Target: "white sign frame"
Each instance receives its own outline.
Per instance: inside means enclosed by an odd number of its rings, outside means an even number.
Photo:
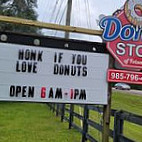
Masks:
[[[108,85],[106,77],[108,68],[109,56],[110,55],[90,52],[78,51],[58,49],[49,47],[48,48],[33,46],[16,44],[6,43],[0,43],[0,82],[1,80],[0,89],[0,101],[16,101],[39,102],[45,102],[64,103],[87,104],[100,104],[107,105],[107,99]],[[66,71],[62,75],[62,70],[65,70],[66,67]],[[36,54],[31,57],[30,55],[35,53]],[[58,73],[60,69],[61,73]]]

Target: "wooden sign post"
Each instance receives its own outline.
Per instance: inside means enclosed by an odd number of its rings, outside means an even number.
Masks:
[[[111,83],[108,83],[108,104],[106,105],[104,105],[103,114],[103,125],[102,138],[102,142],[109,142],[109,133],[110,123],[111,109],[111,105],[112,91],[112,87]],[[111,55],[110,57],[109,55],[109,68],[112,68],[114,65],[114,60]]]

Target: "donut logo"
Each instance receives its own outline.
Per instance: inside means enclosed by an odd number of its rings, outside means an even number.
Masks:
[[[142,27],[142,0],[127,0],[124,7],[125,13],[127,18],[130,22],[131,23],[136,26],[138,26]]]
[[[123,9],[118,10],[115,12],[114,12],[113,16],[109,16],[102,18],[99,24],[101,28],[103,31],[102,38],[106,43],[107,48],[109,51],[120,64],[123,67],[131,68],[142,69],[142,0],[127,0],[125,4]]]

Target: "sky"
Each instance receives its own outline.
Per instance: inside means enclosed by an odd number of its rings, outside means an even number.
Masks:
[[[91,29],[101,30],[100,29],[97,23],[98,18],[99,20],[99,15],[102,14],[108,16],[108,15],[112,15],[116,10],[121,8],[124,5],[125,1],[123,0],[72,0],[73,2],[72,7],[71,26],[80,27]],[[43,22],[60,24],[63,25],[65,25],[65,20],[67,5],[67,0],[38,0],[38,6],[37,10],[39,17],[38,15],[38,20]],[[101,38],[96,36],[85,35],[81,34],[76,34],[72,33],[71,35],[70,33],[70,38],[75,39],[86,40],[93,41],[97,41],[101,42]],[[62,37],[64,36],[64,32],[55,31],[47,30],[43,30],[43,31],[45,35]]]

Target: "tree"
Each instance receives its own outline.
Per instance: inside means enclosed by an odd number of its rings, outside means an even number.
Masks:
[[[37,14],[35,10],[36,7],[37,9],[37,0],[0,0],[0,15],[10,16],[22,18],[27,19],[33,20],[37,20],[38,15]],[[34,33],[38,33],[39,31],[39,29],[35,27],[31,27],[22,25],[11,24],[5,23],[1,23],[0,26],[0,30],[3,31],[8,31],[19,32]]]

